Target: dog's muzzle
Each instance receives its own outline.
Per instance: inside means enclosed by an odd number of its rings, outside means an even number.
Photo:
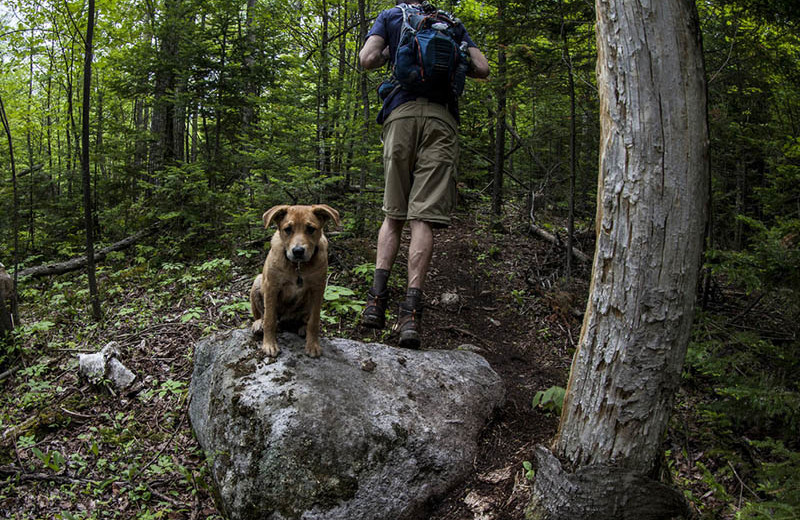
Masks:
[[[307,248],[299,246],[295,246],[289,251],[287,251],[287,256],[290,261],[295,262],[305,262],[309,260],[307,256]]]

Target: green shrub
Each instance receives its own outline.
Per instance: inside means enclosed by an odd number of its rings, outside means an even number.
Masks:
[[[763,441],[750,441],[753,447],[762,452],[767,460],[761,463],[758,471],[759,483],[756,491],[766,498],[762,501],[750,501],[737,513],[737,519],[760,520],[792,520],[800,518],[800,453],[786,448],[783,442],[770,439]]]

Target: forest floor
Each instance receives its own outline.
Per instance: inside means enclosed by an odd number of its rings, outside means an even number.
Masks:
[[[524,461],[532,461],[534,446],[550,441],[557,428],[557,416],[532,407],[534,394],[554,386],[565,386],[573,350],[578,338],[588,289],[589,266],[573,261],[576,276],[568,283],[563,280],[564,253],[562,249],[537,239],[528,232],[528,220],[522,217],[505,221],[503,232],[493,232],[483,213],[457,215],[451,228],[435,231],[435,245],[432,266],[425,286],[426,306],[423,317],[423,348],[454,349],[466,344],[485,357],[506,384],[506,403],[480,437],[474,474],[432,508],[429,520],[507,520],[524,518],[524,509],[530,499],[529,481],[525,478]],[[392,302],[398,302],[404,297],[405,269],[408,235],[406,231],[392,277]],[[396,337],[359,328],[350,333],[354,338],[396,344]],[[457,302],[443,303],[443,295],[457,295]],[[343,252],[338,245],[334,250],[337,255]]]
[[[14,519],[171,518],[219,518],[209,490],[210,477],[205,459],[192,434],[187,415],[188,385],[191,377],[193,345],[203,335],[249,325],[247,290],[263,259],[263,251],[239,249],[231,259],[215,258],[196,265],[151,260],[155,253],[153,246],[138,246],[133,253],[113,255],[98,276],[104,296],[104,321],[97,326],[86,319],[85,275],[69,275],[28,283],[21,294],[26,322],[20,333],[20,345],[8,357],[0,388],[0,517]],[[564,281],[564,250],[531,236],[523,211],[509,211],[501,230],[493,230],[483,206],[458,213],[451,228],[436,232],[433,263],[426,285],[423,348],[454,349],[468,343],[485,357],[506,383],[507,402],[482,433],[472,475],[432,506],[428,520],[521,520],[531,495],[523,463],[532,460],[536,444],[548,444],[557,429],[557,416],[532,406],[533,395],[554,386],[565,386],[570,362],[578,337],[587,296],[590,266],[574,261],[572,280]],[[331,232],[330,285],[351,289],[356,295],[327,303],[325,335],[394,344],[392,333],[367,330],[357,325],[358,301],[371,278],[375,239],[358,239]],[[95,352],[112,339],[117,342],[125,364],[139,376],[133,390],[122,395],[88,384],[77,376],[77,353]],[[403,296],[407,234],[390,283],[395,303]],[[591,253],[592,232],[579,233],[577,247]],[[446,305],[441,300],[444,293],[457,294],[457,302]]]

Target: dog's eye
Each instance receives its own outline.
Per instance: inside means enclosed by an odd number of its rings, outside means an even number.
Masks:
[[[315,227],[311,225],[307,225],[306,228],[306,233],[310,235],[315,234],[313,233],[317,230],[316,229]]]
[[[286,226],[284,229],[284,230],[287,235],[291,235],[293,233],[293,229],[292,226]]]

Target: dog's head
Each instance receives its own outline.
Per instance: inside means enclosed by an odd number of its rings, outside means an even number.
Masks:
[[[265,228],[269,228],[272,222],[276,222],[287,259],[292,262],[307,262],[311,260],[323,235],[322,231],[324,226],[329,220],[333,220],[335,224],[339,225],[339,214],[336,210],[325,204],[307,206],[299,206],[281,205],[273,207],[263,214],[263,220]]]

